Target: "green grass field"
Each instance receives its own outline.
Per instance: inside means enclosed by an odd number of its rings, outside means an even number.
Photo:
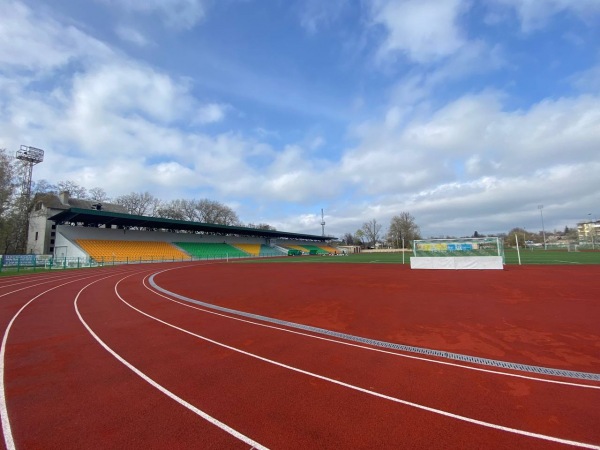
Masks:
[[[523,264],[600,264],[600,251],[587,251],[569,252],[565,250],[549,250],[537,249],[531,250],[520,250],[521,262]],[[505,264],[518,264],[518,258],[517,251],[513,249],[507,249],[505,252]]]
[[[521,250],[521,264],[548,264],[552,265],[589,264],[600,264],[600,251],[589,251],[573,252],[553,250],[534,249],[536,250]],[[269,258],[258,260],[258,262],[274,262],[303,263],[309,262],[314,263],[386,263],[403,264],[402,253],[360,253],[346,256],[310,256],[277,258],[273,259]],[[514,265],[518,264],[518,258],[517,251],[513,249],[505,249],[505,264],[510,265]],[[412,253],[406,252],[404,256],[404,264],[409,264]],[[247,262],[257,262],[257,260],[235,260],[240,263]]]
[[[410,265],[411,252],[405,252],[403,261],[403,253],[362,253],[345,256],[294,256],[278,258],[244,259],[230,259],[229,261],[235,263],[352,263],[366,263],[401,264]],[[534,264],[558,265],[587,264],[600,264],[600,251],[587,251],[573,252],[554,250],[533,249],[535,250],[521,250],[521,264],[525,265]],[[43,267],[34,268],[22,268],[18,270],[14,268],[4,268],[0,273],[0,277],[6,276],[49,271]],[[517,251],[513,249],[505,249],[505,265],[518,265],[518,258]],[[78,269],[65,269],[69,270],[80,270]]]

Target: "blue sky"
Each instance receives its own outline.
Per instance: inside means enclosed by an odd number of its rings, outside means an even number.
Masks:
[[[102,0],[74,1],[0,0],[0,147],[13,153],[22,144],[45,149],[45,161],[34,168],[34,180],[72,180],[88,188],[103,187],[110,196],[147,191],[164,200],[209,198],[232,206],[244,223],[268,223],[280,230],[321,234],[320,211],[324,208],[327,234],[340,236],[375,218],[386,230],[392,216],[410,211],[425,236],[491,234],[522,226],[534,232],[541,229],[540,203],[547,232],[600,216],[600,0]]]

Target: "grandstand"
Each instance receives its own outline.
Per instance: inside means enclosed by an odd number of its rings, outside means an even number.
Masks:
[[[302,247],[305,248],[310,254],[312,250],[312,252],[318,254],[328,254],[332,252],[326,250],[319,246],[308,244],[303,244]]]
[[[308,243],[302,243],[294,245],[290,244],[284,245],[284,248],[290,250],[297,250],[304,254],[310,254],[325,255],[337,253],[337,251],[335,248],[325,245],[320,246]]]
[[[29,254],[42,255],[56,259],[76,259],[79,267],[79,260],[97,263],[111,262],[115,263],[189,260],[198,259],[266,257],[283,256],[288,254],[288,248],[298,247],[305,253],[311,252],[326,253],[327,243],[336,238],[315,235],[186,221],[128,214],[119,205],[101,204],[84,200],[70,199],[68,195],[46,194],[35,202],[30,221],[28,248]]]
[[[273,247],[263,244],[239,243],[234,245],[236,247],[252,256],[264,257],[275,256],[282,256],[287,253],[277,247]]]
[[[99,263],[110,262],[159,261],[164,261],[175,260],[179,261],[189,259],[189,255],[171,244],[166,242],[148,241],[132,241],[92,239],[79,239],[74,242],[81,247],[93,260]]]
[[[234,246],[224,243],[208,243],[186,242],[175,242],[174,244],[178,246],[191,256],[198,259],[213,259],[236,258],[254,256]]]

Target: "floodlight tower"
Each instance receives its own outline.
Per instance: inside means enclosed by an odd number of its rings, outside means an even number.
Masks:
[[[40,149],[33,147],[21,145],[19,150],[16,153],[16,159],[22,161],[22,165],[23,171],[21,189],[21,196],[26,199],[28,205],[31,195],[31,187],[33,166],[42,162],[44,158],[44,151]]]
[[[543,216],[543,208],[544,206],[540,204],[539,206],[538,204],[538,208],[540,211],[542,226],[543,237],[544,247],[545,251],[547,249],[545,232]]]
[[[33,166],[42,162],[44,157],[44,151],[38,148],[22,145],[14,157],[22,162],[22,173],[20,203],[20,216],[17,240],[17,247],[20,251],[25,252],[26,248],[29,223],[29,208],[31,200],[31,190]]]
[[[321,223],[322,229],[322,235],[324,238],[325,234],[325,230],[324,232],[325,226],[324,215],[323,208],[321,211],[322,215],[322,219]]]

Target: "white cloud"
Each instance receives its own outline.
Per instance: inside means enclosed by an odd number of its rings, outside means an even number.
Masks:
[[[325,174],[326,164],[321,165],[317,160],[306,157],[308,153],[304,148],[294,145],[290,145],[273,155],[273,159],[266,172],[266,176],[262,178],[261,191],[270,197],[288,201],[299,202],[305,201],[317,195],[328,195],[324,187],[325,183],[335,186],[335,180],[323,181],[327,178]]]
[[[345,154],[341,169],[345,177],[371,199],[370,206],[381,206],[379,220],[387,222],[395,212],[408,210],[425,224],[425,232],[431,234],[454,233],[459,224],[483,232],[505,231],[515,225],[515,220],[531,223],[531,214],[541,202],[558,217],[574,217],[577,221],[576,210],[586,204],[598,204],[600,192],[597,188],[597,174],[600,167],[596,143],[600,142],[600,97],[587,95],[539,102],[527,110],[504,111],[503,94],[493,92],[464,96],[427,116],[416,117],[409,122],[390,122],[388,114],[377,123],[371,123],[359,130],[360,144]],[[549,226],[561,226],[552,221],[549,214]]]
[[[66,26],[50,18],[32,10],[22,3],[9,0],[0,2],[0,62],[3,72],[15,71],[20,72],[25,71],[37,77],[51,71],[59,69],[71,62],[96,61],[110,57],[112,53],[104,44],[89,36],[72,26]]]
[[[205,17],[206,11],[206,0],[97,0],[109,4],[114,8],[118,8],[130,13],[153,14],[157,14],[164,22],[168,26],[172,28],[185,29],[189,29],[193,27]]]
[[[574,86],[578,89],[585,92],[600,93],[600,64],[599,64],[589,69],[578,73],[570,77],[570,79]]]
[[[375,0],[372,5],[372,24],[383,26],[386,32],[386,36],[378,51],[379,59],[387,59],[397,53],[401,53],[413,61],[420,63],[429,63],[456,53],[466,43],[466,39],[463,35],[457,22],[466,9],[467,3],[463,0]]]
[[[380,57],[390,60],[401,53],[412,62],[391,88],[387,77],[382,86],[369,85],[390,104],[375,106],[381,113],[369,121],[348,129],[353,145],[343,150],[344,140],[336,141],[326,119],[307,131],[294,123],[293,140],[280,125],[290,118],[263,115],[267,130],[252,122],[247,132],[235,130],[219,133],[195,125],[223,123],[237,106],[226,104],[212,92],[223,92],[231,98],[245,95],[248,102],[307,114],[321,108],[318,118],[334,118],[340,132],[354,115],[328,105],[327,97],[311,96],[309,85],[252,73],[234,77],[216,77],[201,95],[212,99],[205,103],[195,98],[190,79],[181,79],[112,50],[74,26],[64,25],[44,12],[10,0],[0,3],[0,42],[0,135],[8,149],[25,143],[46,149],[46,161],[36,167],[36,176],[53,182],[71,178],[89,187],[102,186],[112,195],[148,190],[166,199],[210,192],[218,200],[277,217],[285,230],[320,232],[318,209],[312,214],[289,214],[290,203],[298,209],[331,199],[331,218],[326,218],[328,232],[353,231],[372,217],[386,225],[391,216],[405,210],[414,214],[426,233],[456,233],[458,229],[505,231],[515,225],[527,225],[529,216],[540,217],[535,205],[543,203],[551,228],[553,211],[565,221],[590,212],[587,205],[600,204],[598,144],[600,140],[600,75],[596,66],[569,78],[582,94],[577,96],[540,100],[518,111],[506,106],[512,102],[499,90],[484,90],[466,95],[449,87],[475,73],[488,73],[509,64],[510,50],[463,34],[460,21],[472,2],[375,0],[371,10],[372,25],[381,25],[386,37],[379,50]],[[202,19],[205,2],[168,2],[176,11],[165,11],[158,1],[115,3],[110,4],[130,13],[157,14],[169,21],[187,8],[202,7],[188,24]],[[498,11],[523,11],[523,17],[547,17],[536,9],[545,2],[530,2],[530,11],[515,0],[495,0]],[[316,31],[336,18],[336,10],[322,13],[317,2],[311,18],[304,26]],[[140,46],[149,42],[135,28],[118,29],[121,38]],[[577,6],[547,0],[548,13],[567,11],[582,15]],[[369,112],[371,97],[365,93],[362,111]],[[593,13],[594,6],[584,0],[581,4]],[[542,23],[523,18],[524,23]],[[444,89],[444,97],[434,95]],[[354,91],[347,98],[358,98]]]
[[[73,85],[73,114],[78,117],[87,117],[105,113],[111,113],[121,116],[146,116],[155,121],[166,123],[177,119],[190,110],[191,99],[187,93],[187,86],[181,82],[176,82],[168,76],[147,67],[122,61],[115,61],[115,63],[103,66],[97,70],[88,72],[76,76]]]
[[[227,111],[230,107],[227,105],[215,103],[212,103],[201,106],[196,112],[194,121],[200,124],[205,124],[214,123],[222,121],[225,117]]]
[[[194,184],[195,173],[193,169],[173,161],[160,163],[150,169],[150,180],[154,186],[158,187],[171,189],[179,187],[186,187]]]
[[[119,38],[126,42],[133,44],[140,47],[144,47],[149,46],[151,42],[141,33],[137,30],[133,28],[126,26],[118,26],[115,31]]]
[[[600,14],[600,3],[596,0],[491,0],[490,4],[495,4],[502,7],[507,7],[515,11],[520,21],[522,30],[526,32],[530,32],[543,27],[552,16],[561,13],[569,13],[574,15],[585,22],[594,16]],[[490,14],[497,18],[502,17],[501,12],[497,13],[492,7]]]
[[[348,0],[330,0],[326,1],[318,0],[306,0],[301,3],[300,20],[302,27],[310,34],[314,34],[321,28],[329,25],[333,22],[338,19],[344,8],[348,4]]]

